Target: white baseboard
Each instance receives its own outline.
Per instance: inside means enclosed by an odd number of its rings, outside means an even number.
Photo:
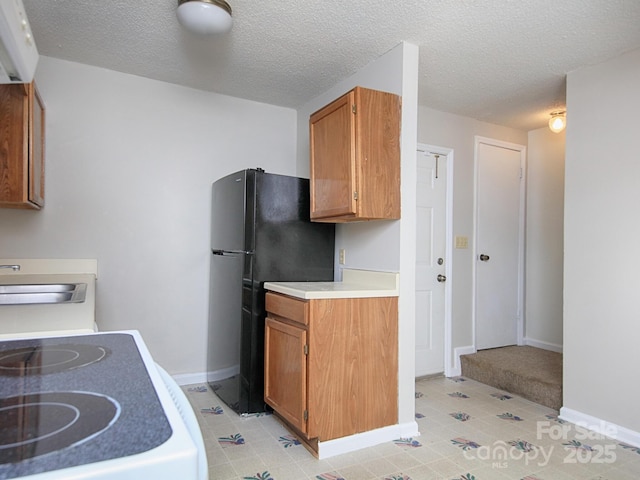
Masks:
[[[229,378],[239,373],[239,366],[236,366],[211,372],[206,372],[172,375],[173,379],[181,386],[182,386],[200,383],[207,383],[207,379],[214,381]]]
[[[358,434],[318,443],[318,458],[323,459],[373,446],[398,439],[403,438],[412,438],[420,435],[417,423],[415,421],[394,425]]]
[[[176,382],[180,386],[191,385],[196,384],[207,383],[207,376],[206,372],[200,372],[202,373],[182,374],[176,375],[172,375],[172,377]]]
[[[602,435],[609,437],[629,445],[640,448],[640,433],[604,420],[577,411],[566,407],[561,407],[560,411],[559,418]]]
[[[470,346],[466,346],[454,348],[454,364],[450,372],[449,377],[455,377],[461,375],[461,367],[460,356],[463,355],[476,353],[476,348],[472,345]]]
[[[524,337],[524,344],[530,346],[551,351],[559,353],[563,353],[563,346],[561,345],[551,343],[542,341],[527,337]]]

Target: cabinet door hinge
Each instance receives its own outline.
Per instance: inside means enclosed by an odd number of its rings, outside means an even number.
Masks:
[[[308,410],[304,410],[303,414],[303,418],[306,423],[308,420]]]
[[[355,191],[354,190],[353,195],[354,200],[358,200],[358,193],[359,192]]]
[[[309,349],[308,345],[306,343],[304,346],[304,355],[308,355]]]
[[[352,113],[355,114],[357,113],[357,109],[355,104],[352,104]]]

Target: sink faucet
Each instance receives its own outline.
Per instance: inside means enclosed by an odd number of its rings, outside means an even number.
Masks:
[[[0,265],[0,269],[10,268],[14,271],[20,271],[21,266],[16,264],[12,265]]]

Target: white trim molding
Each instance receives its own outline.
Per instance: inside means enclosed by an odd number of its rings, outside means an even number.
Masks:
[[[403,439],[412,438],[420,435],[417,423],[414,421],[381,428],[349,436],[323,442],[318,442],[318,459],[322,460],[334,456],[351,452],[401,438]]]
[[[206,372],[202,372],[198,373],[186,374],[171,375],[176,382],[179,386],[183,386],[197,384],[207,383],[207,376]]]
[[[450,370],[450,375],[445,375],[448,377],[454,377],[462,375],[461,369],[461,365],[460,356],[469,354],[473,354],[477,352],[476,347],[472,345],[470,346],[466,346],[458,347],[454,349],[454,364]]]
[[[200,372],[196,373],[172,375],[173,379],[181,386],[203,383],[207,383],[209,378],[210,381],[216,381],[226,379],[238,374],[239,374],[239,365],[210,372]]]
[[[560,410],[559,418],[566,421],[599,434],[613,439],[631,446],[640,448],[640,433],[607,421],[580,412],[563,406]]]
[[[526,345],[538,348],[555,352],[559,353],[563,353],[563,346],[556,344],[542,341],[527,337],[524,337],[524,345]]]

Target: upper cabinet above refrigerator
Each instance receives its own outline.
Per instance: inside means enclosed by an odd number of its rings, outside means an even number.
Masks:
[[[400,97],[394,94],[359,87],[355,88],[310,116],[310,167],[311,221],[337,223],[381,219],[400,219],[400,118],[401,102]]]

